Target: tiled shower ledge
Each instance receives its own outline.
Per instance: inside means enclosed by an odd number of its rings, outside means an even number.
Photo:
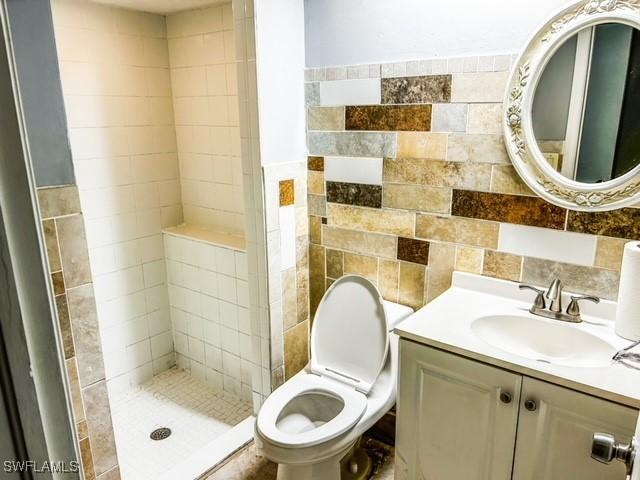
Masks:
[[[246,242],[244,236],[231,234],[214,230],[209,227],[187,224],[183,224],[176,226],[163,229],[163,233],[176,236],[204,242],[221,247],[229,248],[237,251],[246,252]]]

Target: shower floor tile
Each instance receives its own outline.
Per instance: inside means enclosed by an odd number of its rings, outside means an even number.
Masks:
[[[200,448],[223,434],[252,414],[252,407],[250,403],[229,393],[218,390],[192,377],[189,373],[173,368],[158,375],[148,382],[136,388],[115,396],[111,402],[113,422],[122,480],[141,480],[154,479],[188,457]],[[150,433],[159,427],[169,427],[173,433],[167,438],[159,441],[151,440]]]

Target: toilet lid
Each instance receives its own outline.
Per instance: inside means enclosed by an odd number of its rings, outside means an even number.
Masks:
[[[376,287],[368,279],[355,275],[347,275],[333,283],[322,298],[315,315],[311,333],[311,357],[310,366],[313,373],[328,376],[354,386],[359,392],[368,393],[384,366],[388,348],[388,332],[386,316],[382,298]]]

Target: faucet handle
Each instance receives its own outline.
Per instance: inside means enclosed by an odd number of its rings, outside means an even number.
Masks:
[[[578,295],[576,296],[571,296],[571,300],[567,308],[566,312],[567,314],[575,317],[579,317],[580,315],[579,300],[587,300],[596,303],[596,304],[600,302],[600,298],[594,296],[584,295]]]
[[[545,298],[544,297],[545,291],[536,287],[530,285],[524,284],[520,284],[519,287],[520,290],[526,289],[531,290],[537,293],[534,303],[533,307],[535,308],[544,309],[546,306]]]

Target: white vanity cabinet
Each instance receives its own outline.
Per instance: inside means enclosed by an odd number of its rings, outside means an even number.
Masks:
[[[605,431],[627,441],[633,436],[638,415],[637,410],[597,398],[410,341],[401,340],[399,389],[397,410],[398,418],[396,441],[396,480],[414,479],[449,480],[625,480],[625,466],[620,462],[604,465],[590,459],[593,432]]]

